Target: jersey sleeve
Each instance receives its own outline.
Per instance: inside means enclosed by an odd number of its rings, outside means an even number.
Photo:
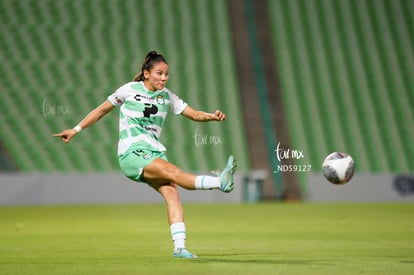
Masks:
[[[188,104],[176,95],[170,91],[168,91],[170,96],[170,108],[173,113],[177,115],[181,114],[188,105]]]
[[[113,106],[119,106],[123,104],[125,100],[126,95],[128,90],[127,89],[127,84],[120,87],[112,94],[107,97],[108,101],[110,101]]]

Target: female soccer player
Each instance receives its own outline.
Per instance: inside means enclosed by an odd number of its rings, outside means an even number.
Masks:
[[[67,129],[53,136],[59,137],[66,143],[70,142],[72,138],[82,130],[92,125],[106,114],[113,110],[116,106],[120,106],[118,156],[121,169],[126,176],[134,181],[146,183],[161,194],[167,205],[168,219],[174,244],[174,250],[173,257],[180,258],[198,258],[195,254],[190,253],[185,247],[186,233],[183,211],[176,185],[189,190],[204,190],[219,189],[224,192],[229,192],[233,190],[233,174],[236,166],[234,157],[230,156],[222,173],[218,176],[196,175],[184,172],[168,161],[165,153],[166,149],[158,140],[168,111],[172,111],[176,115],[180,114],[195,121],[222,121],[226,119],[226,115],[218,110],[213,113],[208,113],[193,109],[176,95],[166,88],[166,84],[169,78],[168,65],[163,56],[155,51],[151,51],[146,56],[141,68],[141,72],[130,82],[123,85],[108,97],[106,101],[92,111],[73,129]]]

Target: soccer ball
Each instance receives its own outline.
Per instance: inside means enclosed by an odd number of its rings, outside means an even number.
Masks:
[[[327,180],[332,183],[339,185],[344,184],[351,180],[354,174],[355,166],[354,162],[351,156],[345,153],[339,152],[333,152],[326,157],[323,162],[322,166],[324,175]]]

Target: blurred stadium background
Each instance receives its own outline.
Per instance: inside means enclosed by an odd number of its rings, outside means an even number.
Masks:
[[[0,146],[0,204],[94,202],[99,193],[109,193],[102,200],[117,197],[121,203],[131,189],[142,188],[122,178],[116,156],[118,112],[114,111],[97,124],[83,132],[67,145],[52,137],[52,133],[74,126],[91,110],[122,84],[131,80],[138,71],[143,58],[149,50],[156,50],[164,54],[170,65],[170,88],[195,108],[211,111],[220,108],[228,114],[228,122],[200,124],[170,115],[161,140],[167,145],[169,159],[183,169],[197,173],[206,172],[222,167],[229,153],[237,157],[239,170],[237,178],[240,187],[232,201],[271,199],[311,199],[322,193],[339,199],[367,192],[372,200],[413,200],[414,174],[414,2],[409,0],[267,0],[106,0],[0,0],[0,83],[1,87]],[[329,185],[321,176],[321,161],[332,151],[343,151],[352,155],[357,165],[356,175],[352,182],[341,188]],[[303,157],[297,159],[290,157],[279,162],[275,151],[278,145],[286,150],[303,152]],[[311,168],[301,172],[274,172],[281,165]],[[144,201],[134,194],[130,199],[136,202]],[[227,199],[218,195],[211,200]]]

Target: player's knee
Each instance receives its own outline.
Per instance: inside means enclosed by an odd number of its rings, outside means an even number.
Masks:
[[[171,200],[176,200],[178,197],[178,191],[175,184],[173,183],[167,183],[169,184],[165,184],[162,188],[162,192],[165,196],[167,198]]]
[[[164,171],[165,175],[166,175],[166,179],[167,179],[172,182],[177,182],[179,178],[182,173],[182,170],[177,167],[173,165],[168,165]]]

